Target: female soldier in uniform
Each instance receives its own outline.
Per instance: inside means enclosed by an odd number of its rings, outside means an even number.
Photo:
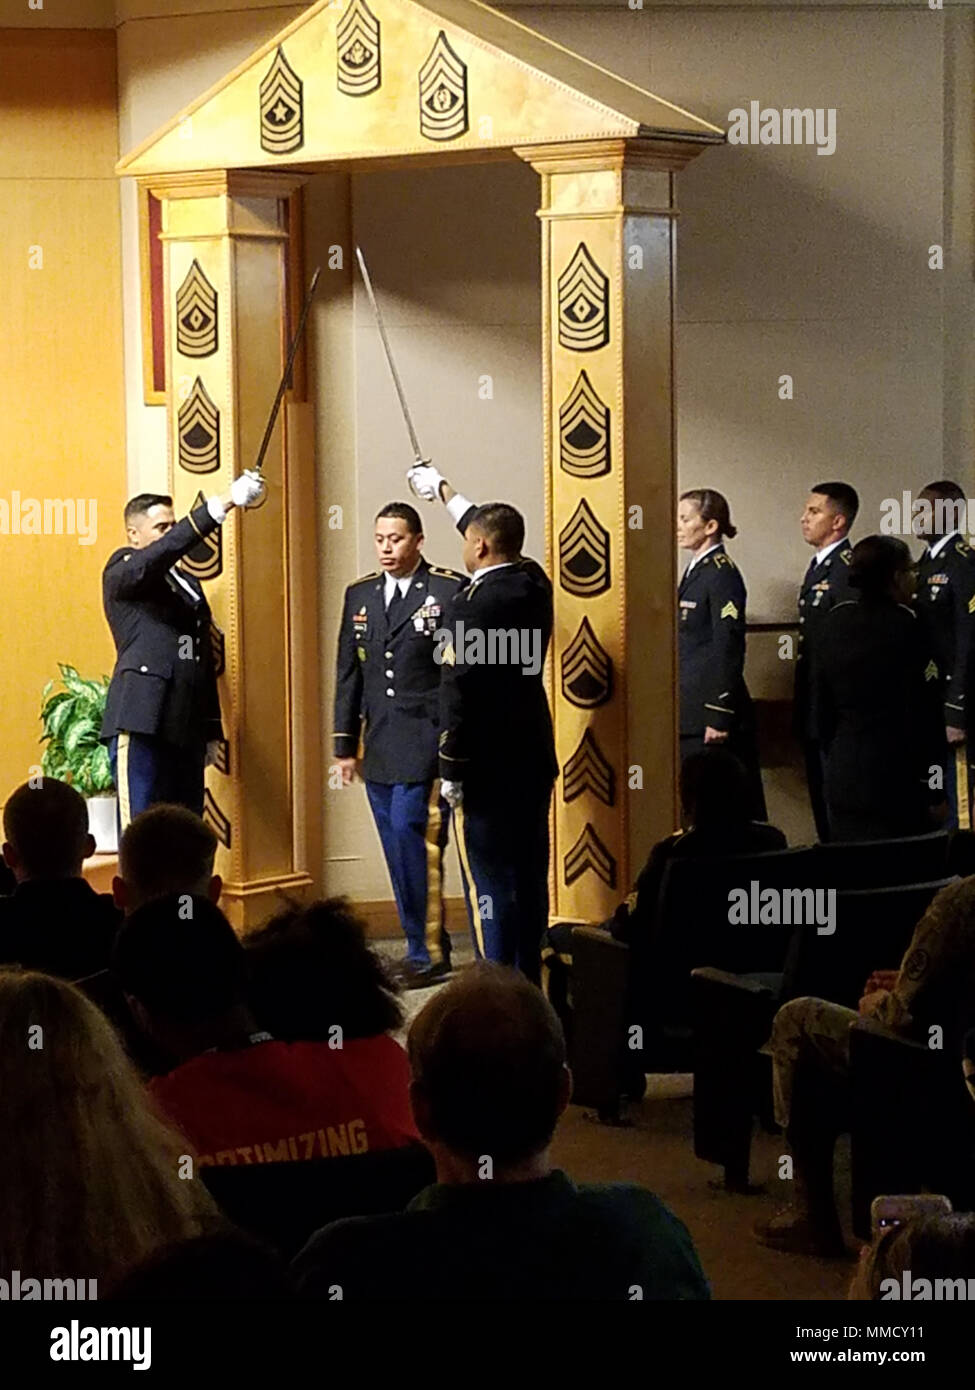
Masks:
[[[751,702],[744,679],[746,588],[741,574],[725,550],[722,540],[736,536],[725,497],[713,489],[699,489],[683,493],[678,506],[677,544],[692,555],[679,585],[678,648],[680,675],[680,722],[681,760],[709,745],[723,745],[740,758],[749,773],[749,812],[753,819],[764,820],[766,816]]]
[[[935,829],[945,809],[943,784],[933,774],[939,770],[944,739],[943,693],[923,625],[908,606],[914,589],[915,573],[907,545],[893,536],[869,536],[854,546],[849,574],[850,585],[860,593],[858,601],[841,603],[829,613],[824,626],[823,667],[816,672],[817,698],[823,702],[823,744],[826,754],[825,790],[831,836],[838,841],[881,839],[919,834]]]

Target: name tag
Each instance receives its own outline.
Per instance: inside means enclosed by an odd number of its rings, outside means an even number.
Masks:
[[[680,600],[680,607],[686,609],[693,609],[698,606],[697,601]]]

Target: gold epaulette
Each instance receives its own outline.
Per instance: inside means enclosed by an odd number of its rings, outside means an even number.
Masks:
[[[466,577],[450,569],[429,564],[429,572],[436,576],[449,578],[461,582]]]
[[[355,585],[381,577],[380,572],[372,572],[356,579],[352,584]]]
[[[725,553],[720,553],[704,558],[713,560],[714,564],[719,568],[726,565],[733,569],[737,568],[732,558]]]

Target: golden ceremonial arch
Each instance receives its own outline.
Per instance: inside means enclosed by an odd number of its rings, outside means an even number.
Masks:
[[[675,251],[675,174],[706,147],[724,141],[722,130],[590,63],[476,0],[321,0],[116,166],[158,202],[160,325],[171,484],[178,513],[254,462],[294,317],[300,226],[294,196],[309,176],[325,171],[522,159],[540,174],[546,557],[555,588],[555,627],[549,675],[560,764],[553,814],[552,915],[600,921],[613,909],[648,841],[673,830],[676,744],[673,331]],[[330,724],[318,701],[316,602],[318,543],[310,529],[317,465],[295,410],[276,428],[265,464],[272,488],[258,519],[233,515],[221,534],[190,557],[194,572],[211,583],[227,740],[218,766],[208,772],[207,815],[219,835],[228,911],[240,929],[265,917],[274,894],[307,888],[320,858],[322,784],[312,724]],[[330,476],[329,439],[318,439],[317,473]],[[148,303],[152,255],[142,262]],[[643,520],[667,518],[655,535]]]

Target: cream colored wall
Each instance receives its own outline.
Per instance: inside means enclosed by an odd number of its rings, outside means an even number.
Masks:
[[[0,500],[20,512],[15,499],[83,499],[89,534],[0,534],[0,592],[3,598],[0,704],[4,734],[0,746],[0,802],[40,760],[38,707],[42,688],[61,662],[74,665],[87,677],[111,671],[113,648],[100,604],[100,573],[113,544],[124,489],[124,459],[118,197],[113,167],[117,151],[114,34],[24,25],[0,31],[0,87],[4,138],[0,142],[0,324],[0,418],[3,422]]]
[[[178,17],[168,16],[173,4],[158,0],[118,0],[119,153],[129,151],[302,12],[303,6],[229,5],[216,0],[180,0]],[[133,179],[121,182],[124,313],[126,419],[129,493],[167,489],[166,409],[143,404],[137,196]]]
[[[740,104],[837,107],[840,143],[829,158],[807,148],[731,146],[706,152],[679,180],[678,442],[682,485],[712,484],[728,492],[741,533],[733,549],[748,579],[752,621],[787,620],[807,557],[795,521],[808,485],[827,476],[849,476],[864,496],[860,535],[878,526],[880,499],[945,472],[972,486],[975,379],[972,339],[973,16],[970,9],[795,3],[787,8],[754,0],[673,3],[636,11],[612,0],[605,4],[503,5],[521,20],[622,75],[720,124]],[[512,166],[358,175],[351,182],[351,215],[380,291],[424,447],[462,490],[516,499],[527,514],[530,548],[542,542],[541,408],[535,178],[527,168]],[[329,726],[336,622],[344,583],[372,568],[371,519],[380,502],[402,494],[409,447],[361,293],[345,284],[316,309],[312,335],[318,433],[337,430],[347,449],[347,465],[334,476],[319,475],[321,516],[335,500],[348,519],[341,533],[319,529],[324,565],[322,616],[323,721]],[[238,0],[180,0],[181,18],[165,19],[162,0],[118,0],[121,145],[130,148],[301,11]],[[162,484],[164,469],[164,412],[141,405],[134,193],[125,189],[123,209],[129,468],[131,488]],[[361,791],[326,798],[326,883],[368,899],[388,896],[385,874]],[[318,178],[308,187],[308,266],[331,245],[345,190]],[[771,638],[750,641],[749,676],[756,695],[785,698],[792,676]],[[457,542],[441,513],[425,511],[431,558],[456,562]],[[927,270],[927,246],[942,241],[953,249],[944,273]],[[778,401],[777,378],[794,376],[795,400]],[[493,376],[494,401],[477,398],[480,376]]]

